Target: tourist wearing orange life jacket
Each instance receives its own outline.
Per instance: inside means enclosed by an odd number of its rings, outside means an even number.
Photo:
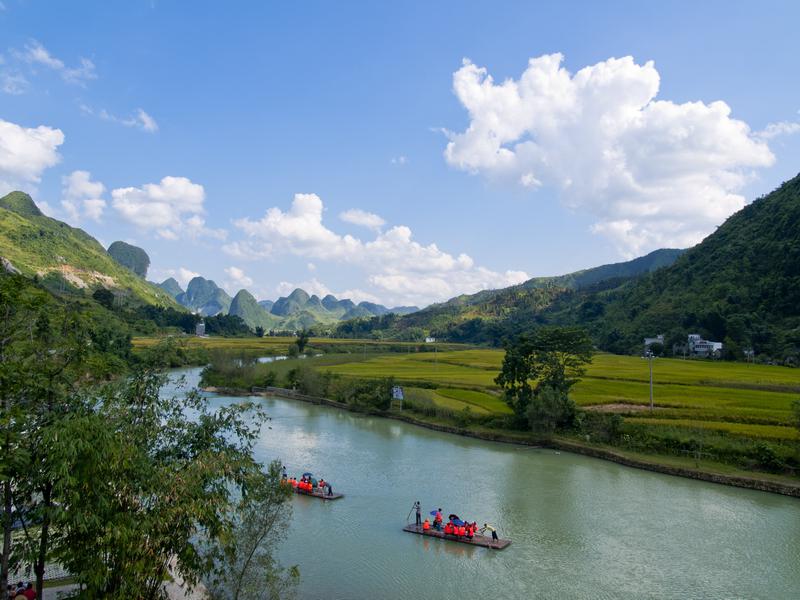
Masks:
[[[434,528],[440,531],[441,531],[442,527],[442,523],[443,519],[442,514],[442,510],[440,507],[435,514],[434,523]]]
[[[429,531],[431,526],[428,518],[427,518],[423,521],[422,526],[423,531]]]

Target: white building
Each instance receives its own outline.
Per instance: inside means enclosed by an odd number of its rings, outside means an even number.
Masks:
[[[721,357],[723,347],[723,343],[713,341],[705,340],[698,334],[688,334],[688,345],[689,353],[694,356],[718,358]]]
[[[205,324],[203,320],[200,321],[200,322],[196,324],[196,335],[201,337],[206,335],[205,334]]]
[[[436,342],[436,338],[434,337],[426,337],[425,340],[426,343],[434,343]]]

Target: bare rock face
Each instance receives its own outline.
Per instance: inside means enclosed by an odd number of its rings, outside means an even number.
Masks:
[[[6,272],[10,274],[20,274],[20,271],[8,260],[4,257],[0,257],[0,267]]]

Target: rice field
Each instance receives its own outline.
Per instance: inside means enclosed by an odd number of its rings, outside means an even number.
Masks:
[[[637,414],[627,416],[633,422],[706,429],[761,438],[790,440],[797,439],[792,427],[791,402],[800,398],[800,369],[750,364],[672,359],[654,359],[654,417]],[[508,414],[508,408],[504,403],[494,380],[502,365],[503,351],[489,349],[468,349],[448,352],[376,355],[323,368],[345,376],[362,377],[393,377],[402,384],[436,386],[431,399],[437,406],[458,410],[482,408],[493,414]],[[637,357],[597,354],[585,375],[573,390],[572,397],[579,405],[587,407],[619,405],[619,412],[627,413],[638,407],[649,407],[649,366],[647,361]]]

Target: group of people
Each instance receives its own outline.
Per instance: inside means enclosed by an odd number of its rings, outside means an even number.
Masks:
[[[36,592],[32,583],[30,581],[26,584],[20,581],[16,585],[10,584],[7,587],[7,596],[8,600],[34,600],[36,597]]]
[[[421,527],[423,531],[428,531],[432,528],[447,535],[452,535],[470,540],[477,534],[486,534],[490,533],[493,541],[497,541],[498,539],[496,528],[486,523],[479,529],[475,521],[471,522],[458,518],[457,515],[450,514],[447,523],[443,523],[443,516],[442,509],[438,508],[436,511],[432,511],[433,519],[432,524],[429,518],[422,520],[421,509],[421,504],[418,500],[414,505],[417,527]]]
[[[282,474],[282,481],[291,486],[296,491],[312,494],[317,490],[322,491],[326,496],[333,496],[332,485],[323,478],[316,480],[309,474],[305,474],[299,479],[292,477],[288,477],[284,466]]]

